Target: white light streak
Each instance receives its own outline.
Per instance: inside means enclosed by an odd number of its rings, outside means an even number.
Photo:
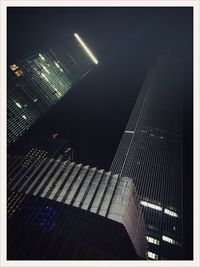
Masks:
[[[41,65],[45,71],[49,74],[50,74],[50,73],[47,68],[43,65]]]
[[[80,36],[76,33],[74,33],[74,35],[75,37],[84,49],[88,55],[95,64],[98,64],[98,60],[96,58],[92,53],[85,43],[83,41]]]
[[[62,96],[60,92],[58,90],[57,93],[59,96]]]
[[[125,133],[129,133],[132,134],[136,132],[134,131],[125,131]]]
[[[22,106],[17,102],[16,101],[16,106],[18,106],[21,110]]]
[[[41,73],[41,75],[48,83],[49,81],[47,77],[46,77],[44,73]]]
[[[55,64],[57,68],[59,68],[60,71],[63,72],[63,70],[59,65],[58,63],[54,61]]]
[[[168,209],[164,209],[164,213],[165,213],[169,215],[174,217],[178,217],[178,214],[175,212]]]
[[[54,62],[57,67],[57,68],[61,68],[60,67],[58,63],[54,61]]]
[[[146,238],[149,243],[153,243],[154,244],[159,245],[159,240],[153,238],[149,236],[146,237]]]
[[[22,117],[26,120],[27,118],[24,114]]]
[[[163,235],[162,237],[162,241],[163,240],[167,242],[172,244],[176,244],[176,241],[171,238],[168,237]]]
[[[155,253],[148,251],[148,257],[152,259],[158,259],[158,255],[155,254]]]
[[[140,201],[140,204],[147,207],[157,210],[162,211],[162,207],[148,202],[144,201]]]
[[[40,53],[39,56],[44,62],[45,60],[45,59]]]
[[[59,96],[63,96],[62,95],[58,90],[58,89],[53,86],[54,89]]]

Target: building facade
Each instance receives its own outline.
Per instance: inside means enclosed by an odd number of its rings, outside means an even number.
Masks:
[[[107,172],[72,162],[67,165],[61,155],[56,158],[49,159],[45,156],[36,167],[33,163],[25,169],[21,168],[21,174],[13,176],[8,186],[8,205],[7,256],[9,260],[47,260],[51,259],[55,260],[68,259],[121,259],[138,260],[145,259],[147,249],[145,236],[144,223],[142,220],[138,198],[135,187],[130,178],[113,175],[109,172]]]
[[[183,195],[183,163],[182,159],[183,149],[182,118],[182,64],[180,60],[168,57],[161,57],[155,66],[150,69],[142,87],[118,148],[110,169],[113,174],[130,177],[135,185],[137,191],[140,197],[140,203],[144,217],[147,235],[148,247],[148,258],[155,260],[169,260],[182,259],[183,225]]]
[[[39,117],[43,114],[54,104],[66,94],[74,84],[81,80],[98,62],[89,49],[78,34],[75,34],[61,43],[54,46],[49,49],[39,51],[9,66],[8,71],[7,94],[7,132],[8,144],[15,142],[20,136],[34,124]]]

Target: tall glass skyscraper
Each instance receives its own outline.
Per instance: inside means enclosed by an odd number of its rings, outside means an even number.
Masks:
[[[92,68],[94,64],[98,64],[97,60],[78,34],[76,33],[65,41],[52,47],[52,48],[40,51],[20,60],[9,66],[8,74],[7,105],[8,109],[7,124],[7,129],[8,143],[11,143],[17,140],[30,126],[34,124],[36,120],[69,91],[72,86],[73,85],[84,77]]]
[[[155,260],[160,259],[182,259],[182,243],[183,201],[182,196],[183,192],[182,183],[183,178],[182,169],[183,168],[182,153],[183,149],[182,128],[182,63],[177,59],[169,57],[161,57],[155,66],[151,68],[146,78],[133,110],[123,135],[110,169],[111,173],[132,178],[133,182],[140,197],[140,202],[144,216],[146,227],[148,246],[148,257]]]

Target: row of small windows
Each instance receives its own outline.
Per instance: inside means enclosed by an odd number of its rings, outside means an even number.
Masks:
[[[149,202],[144,201],[140,201],[140,204],[146,207],[147,207],[157,210],[162,211],[162,207]]]
[[[44,62],[45,60],[45,59],[39,52],[39,56]]]
[[[164,235],[162,236],[162,240],[167,242],[171,244],[176,244],[176,241],[171,238]]]
[[[53,79],[54,81],[55,79],[55,69],[50,77],[50,79],[43,73],[38,72],[39,75],[47,82],[51,85],[54,91],[53,94],[57,95],[55,96],[56,100],[62,96],[66,91],[66,89],[67,87],[69,87],[71,86],[71,82],[67,79],[67,82],[64,76],[60,77],[60,78],[63,82],[68,84],[67,85],[65,84],[64,85],[58,81],[58,85],[59,89],[54,86],[54,82],[50,81]],[[52,66],[46,63],[47,62],[48,62],[48,57],[46,62],[46,60],[45,57],[41,54],[39,54],[39,58],[43,60],[45,63],[45,64],[40,63],[42,62],[35,62],[36,65],[41,67],[44,71],[50,75],[50,70],[48,69],[48,65],[49,67]],[[18,66],[15,64],[14,64],[10,66],[11,70],[16,71],[17,69],[18,73],[15,74],[19,76],[23,74],[21,70],[19,70],[19,66]],[[59,72],[63,72],[63,70],[58,62],[54,61],[53,61],[56,67],[57,68],[61,71]],[[17,102],[16,105],[20,108],[24,107],[23,106],[21,103]],[[38,101],[38,100],[36,97],[33,101],[34,103]],[[37,71],[37,70],[35,67],[34,69]],[[57,101],[53,101],[53,103],[55,102]],[[50,95],[49,97],[51,97]]]
[[[143,206],[148,207],[152,209],[159,210],[157,211],[161,211],[164,209],[160,206],[146,201],[140,201],[140,204]],[[178,217],[178,214],[175,212],[165,208],[164,210],[164,214],[165,213],[173,217]]]
[[[177,244],[177,242],[173,239],[167,236],[163,235],[162,238],[162,240],[171,244]],[[146,236],[147,241],[150,243],[157,245],[159,245],[159,240],[156,239],[152,237],[148,236]]]
[[[146,237],[146,238],[148,242],[156,245],[159,245],[159,240],[156,239],[149,236]]]
[[[168,209],[164,209],[164,213],[165,213],[169,215],[174,217],[178,217],[178,214],[175,212]]]
[[[152,252],[148,251],[147,256],[148,254],[148,258],[157,260],[158,259],[158,255]]]

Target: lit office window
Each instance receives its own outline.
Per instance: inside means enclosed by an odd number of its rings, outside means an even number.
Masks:
[[[45,60],[45,59],[40,53],[39,56],[44,62]]]
[[[58,63],[54,61],[55,64],[58,69],[62,72],[63,72],[63,70]]]
[[[146,237],[146,238],[148,242],[156,245],[159,245],[159,240],[153,238],[149,236]]]
[[[163,235],[162,237],[162,241],[163,240],[167,242],[172,244],[176,244],[176,241],[171,238],[168,237]]]
[[[157,210],[162,211],[162,207],[151,203],[149,202],[144,201],[140,201],[140,204],[146,207],[147,207]]]
[[[57,68],[61,68],[60,67],[58,63],[54,61],[54,62],[57,67]]]
[[[20,108],[21,110],[22,106],[19,104],[21,103],[15,102],[16,106]]]
[[[164,213],[165,213],[169,215],[174,217],[178,217],[178,214],[175,212],[168,209],[164,209]]]
[[[50,74],[49,70],[43,65],[41,65],[44,70],[49,74]]]
[[[41,75],[48,83],[49,81],[48,79],[44,73],[41,73]]]
[[[152,259],[156,259],[157,260],[158,259],[158,255],[154,254],[156,253],[150,252],[148,250],[148,257]]]
[[[14,64],[10,66],[11,70],[14,71],[18,69],[19,67],[15,64]]]
[[[16,76],[19,77],[23,75],[24,74],[22,70],[18,70],[16,71],[15,72]]]
[[[24,114],[22,117],[26,120],[27,118]]]

